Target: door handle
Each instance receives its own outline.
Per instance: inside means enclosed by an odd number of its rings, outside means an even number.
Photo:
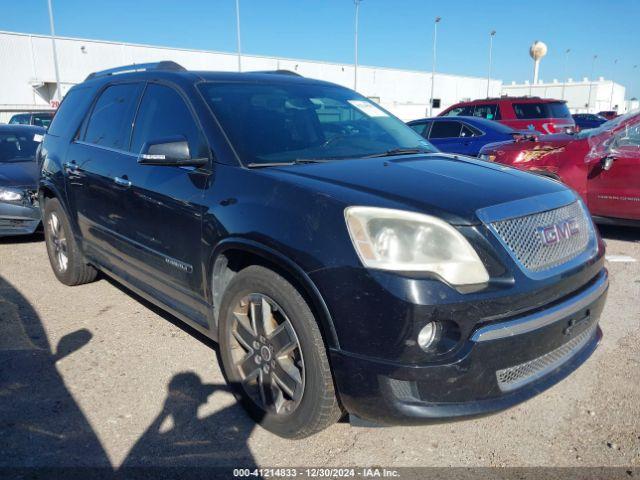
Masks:
[[[131,187],[132,183],[133,182],[129,181],[126,177],[115,177],[114,180],[115,183],[120,186],[128,188],[129,187]]]

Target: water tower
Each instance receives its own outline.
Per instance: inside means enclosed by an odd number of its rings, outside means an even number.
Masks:
[[[531,46],[529,52],[530,56],[534,61],[534,74],[533,83],[534,85],[538,83],[539,69],[540,61],[547,53],[548,49],[545,43],[540,41],[535,41]]]

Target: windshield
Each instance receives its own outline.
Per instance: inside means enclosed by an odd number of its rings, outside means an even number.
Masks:
[[[40,142],[34,140],[34,133],[26,134],[14,134],[0,133],[0,163],[21,162],[34,160],[36,150]]]
[[[434,152],[438,150],[401,121],[367,99],[343,87],[308,83],[302,84],[260,84],[245,82],[228,83],[205,83],[200,85],[201,91],[244,165],[256,166],[277,163],[289,163],[298,161],[331,160],[358,158],[411,149],[420,152]]]

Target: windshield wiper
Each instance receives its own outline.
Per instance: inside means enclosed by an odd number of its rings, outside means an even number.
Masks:
[[[396,149],[391,149],[384,152],[367,155],[360,158],[370,158],[383,157],[404,155],[424,153],[432,153],[431,151],[418,148],[394,148]]]
[[[284,162],[255,162],[245,165],[249,168],[276,167],[279,166],[290,166],[298,164],[324,163],[331,161],[332,160],[326,159],[315,159],[311,158],[309,159],[296,159],[292,161]]]

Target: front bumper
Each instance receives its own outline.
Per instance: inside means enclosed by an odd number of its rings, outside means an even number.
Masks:
[[[0,236],[26,235],[33,234],[41,223],[41,213],[38,205],[32,205],[16,204],[0,202]]]
[[[603,269],[592,281],[567,297],[536,311],[514,318],[479,326],[453,358],[448,358],[446,362],[426,365],[406,365],[337,350],[331,351],[331,359],[342,403],[348,412],[368,421],[383,424],[419,424],[487,414],[510,407],[536,395],[563,379],[582,364],[595,349],[602,335],[598,323],[605,301],[608,288],[608,274]]]

